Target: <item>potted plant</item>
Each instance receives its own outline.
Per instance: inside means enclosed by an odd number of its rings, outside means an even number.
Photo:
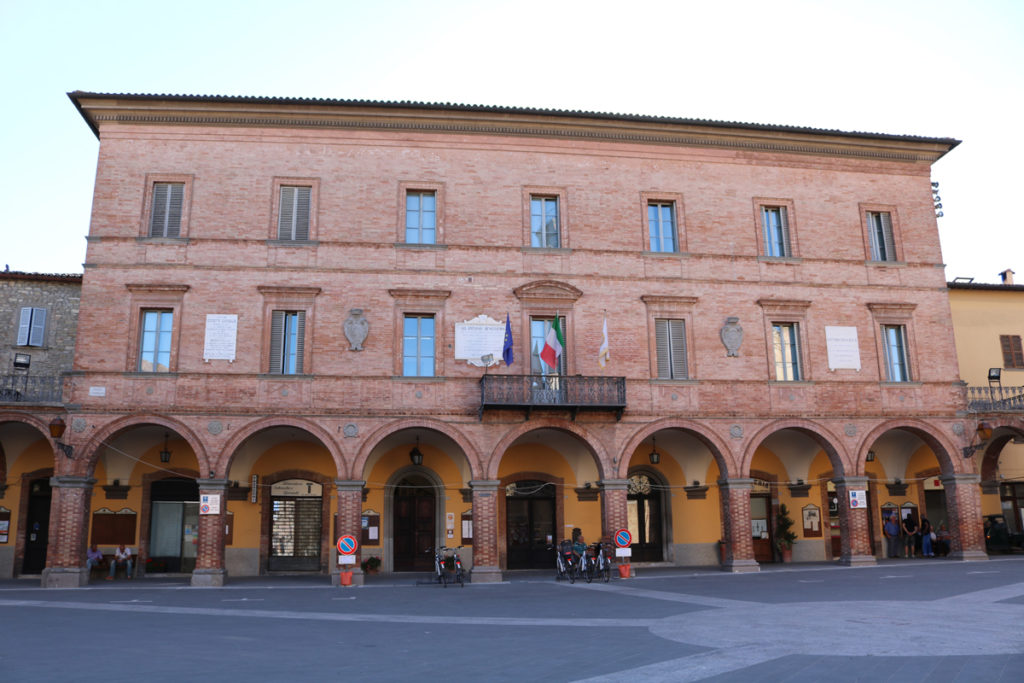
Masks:
[[[361,562],[361,567],[363,572],[373,574],[377,573],[381,564],[381,561],[379,557],[371,555]]]
[[[780,505],[776,519],[775,532],[775,542],[784,563],[792,562],[792,545],[797,540],[797,536],[792,529],[794,522],[790,516],[787,507],[783,504]]]

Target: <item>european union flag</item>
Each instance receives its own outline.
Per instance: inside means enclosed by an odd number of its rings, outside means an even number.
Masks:
[[[506,365],[507,366],[511,366],[514,360],[513,344],[513,340],[510,323],[509,315],[507,312],[506,317],[506,325],[503,349],[503,359]]]

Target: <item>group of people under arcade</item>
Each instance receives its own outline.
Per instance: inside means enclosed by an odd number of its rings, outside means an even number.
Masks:
[[[883,527],[883,531],[886,541],[886,555],[890,558],[934,557],[947,555],[950,551],[951,535],[944,523],[940,523],[939,528],[935,530],[926,516],[922,518],[919,526],[913,514],[906,514],[901,521],[897,513],[893,512],[886,517]]]
[[[118,568],[122,566],[125,570],[125,575],[127,579],[131,579],[133,566],[132,555],[132,550],[123,543],[119,545],[110,559],[109,563],[103,553],[98,548],[97,544],[93,543],[87,551],[86,566],[88,572],[90,573],[94,567],[101,568],[109,564],[109,574],[107,575],[106,580],[114,580]]]

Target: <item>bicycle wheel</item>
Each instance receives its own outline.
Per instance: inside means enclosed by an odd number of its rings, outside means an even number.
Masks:
[[[585,579],[588,584],[593,582],[594,574],[594,563],[590,560],[585,557],[581,560],[583,564],[581,566]]]
[[[602,574],[603,572],[603,579],[605,583],[609,583],[611,576],[611,564],[609,559],[605,557],[602,557],[603,563]]]
[[[567,571],[570,584],[574,584],[578,570],[578,565],[570,563]]]
[[[460,586],[464,588],[464,575],[463,570],[461,566],[457,566],[455,573],[455,580]]]

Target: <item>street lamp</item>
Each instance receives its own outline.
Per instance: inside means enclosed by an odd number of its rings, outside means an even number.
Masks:
[[[416,440],[416,444],[413,449],[409,452],[409,456],[411,461],[414,466],[418,466],[422,465],[423,459],[423,454],[418,447],[419,443],[419,438],[417,435]]]
[[[652,436],[652,450],[649,455],[649,459],[651,464],[655,465],[659,464],[660,460],[660,455],[656,449],[656,438]]]
[[[168,435],[165,431],[164,445],[163,449],[159,452],[159,456],[160,462],[165,464],[170,462],[171,453],[168,449]]]
[[[60,441],[60,440],[66,429],[66,424],[59,414],[48,424],[51,437],[55,440],[56,445],[67,458],[74,459],[73,452],[73,447]]]

